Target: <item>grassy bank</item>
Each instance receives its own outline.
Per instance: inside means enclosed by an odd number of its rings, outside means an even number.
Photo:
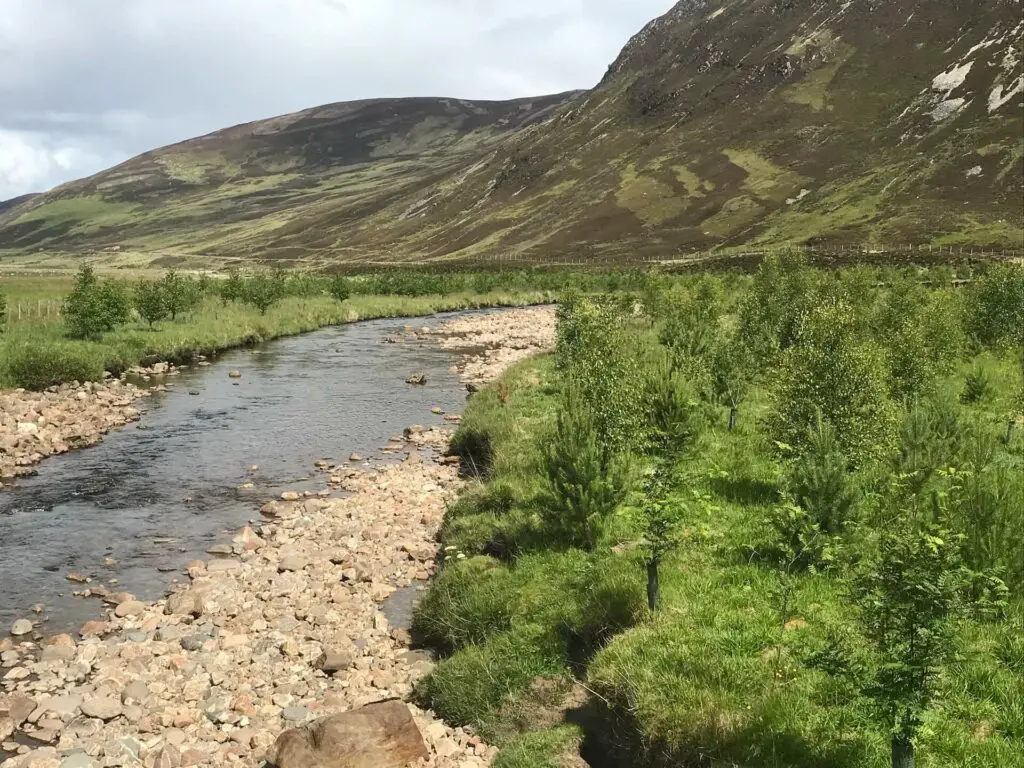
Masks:
[[[175,321],[163,320],[152,327],[137,321],[106,333],[97,341],[67,340],[64,327],[58,322],[11,324],[0,338],[0,387],[44,385],[70,380],[97,380],[106,371],[118,371],[143,362],[190,360],[196,354],[209,354],[234,347],[315,330],[324,326],[378,318],[427,316],[438,312],[485,307],[517,306],[550,301],[552,294],[536,291],[498,291],[486,293],[460,293],[438,296],[356,295],[342,302],[326,297],[287,297],[262,314],[245,304],[225,303],[215,296],[206,296],[199,307]]]
[[[959,541],[976,574],[995,574],[1010,593],[992,612],[979,609],[949,620],[953,651],[928,666],[929,697],[913,737],[919,767],[1024,766],[1024,547],[1017,532],[1024,526],[1024,440],[1001,441],[1021,373],[1015,353],[987,352],[969,344],[947,365],[934,369],[913,399],[883,398],[896,432],[876,458],[842,469],[859,491],[848,523],[828,534],[820,523],[791,535],[786,518],[814,506],[794,489],[802,459],[778,440],[777,411],[796,351],[770,363],[780,374],[757,377],[743,399],[734,431],[728,430],[728,402],[704,395],[698,366],[672,374],[684,380],[686,433],[674,450],[662,431],[628,451],[627,492],[598,526],[591,546],[567,537],[559,486],[552,484],[552,448],[564,438],[568,391],[587,385],[560,354],[521,362],[471,401],[453,445],[482,475],[449,510],[442,533],[446,564],[415,616],[417,640],[440,651],[445,658],[417,690],[419,700],[453,723],[471,725],[502,748],[495,768],[561,768],[582,750],[597,768],[708,766],[862,768],[889,766],[891,733],[877,709],[877,692],[865,681],[886,679],[864,630],[865,607],[853,596],[856,580],[885,554],[897,492],[891,482],[921,482],[922,506],[948,512],[949,539]],[[632,313],[618,327],[629,365],[604,371],[636,381],[658,379],[675,312]],[[657,496],[659,509],[674,509],[678,533],[661,562],[658,611],[649,611],[646,573],[651,554],[649,469],[671,463],[671,478]],[[935,435],[919,440],[923,406],[954,420],[954,448],[939,450]],[[728,332],[743,323],[744,298],[755,283],[719,297],[721,326]],[[630,410],[630,400],[617,401],[613,387],[604,400],[613,416]],[[691,310],[697,314],[708,298],[705,285],[693,287]],[[988,384],[980,398],[972,387],[980,365]],[[893,298],[869,290],[870,312]],[[895,343],[875,358],[895,362]],[[892,392],[899,392],[900,367],[893,365]],[[585,468],[577,461],[574,478],[582,487]],[[645,401],[644,388],[636,388],[631,400]],[[823,494],[834,503],[842,487]],[[620,303],[634,309],[641,296]]]

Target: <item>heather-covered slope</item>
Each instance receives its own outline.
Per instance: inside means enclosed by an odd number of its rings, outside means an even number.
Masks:
[[[967,244],[1021,247],[1024,198],[1024,79],[1020,42],[1024,27],[1020,0],[943,1],[935,0],[684,0],[632,38],[597,87],[570,101],[568,95],[498,105],[445,100],[405,100],[336,105],[229,130],[155,152],[37,199],[0,228],[0,248],[123,249],[167,256],[237,257],[317,263],[349,259],[427,259],[509,255],[546,260],[554,256],[663,258],[709,247],[772,243]]]

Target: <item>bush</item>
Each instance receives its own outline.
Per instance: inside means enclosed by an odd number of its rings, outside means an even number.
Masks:
[[[964,386],[960,396],[960,402],[967,405],[975,404],[983,401],[990,397],[993,389],[990,375],[984,365],[978,363],[965,375]]]
[[[155,323],[167,317],[169,313],[169,309],[166,299],[164,288],[161,284],[145,280],[141,280],[136,287],[135,294],[135,305],[140,315],[152,328]]]
[[[0,335],[6,330],[7,318],[7,299],[5,294],[0,293]]]
[[[104,370],[102,357],[89,346],[71,342],[52,342],[41,344],[19,344],[7,350],[7,365],[9,374],[16,386],[31,390],[42,390],[48,387],[71,381],[81,382],[102,380]]]
[[[84,266],[80,270],[71,294],[66,298],[63,309],[63,318],[69,337],[77,339],[100,339],[103,333],[129,321],[131,314],[131,298],[126,287],[117,281],[100,281],[90,266]]]
[[[795,345],[786,352],[772,392],[772,409],[768,422],[771,435],[776,441],[799,454],[803,452],[820,416],[833,430],[840,450],[855,466],[887,456],[894,444],[897,424],[895,406],[889,398],[888,376],[884,355],[875,344],[861,337],[855,326],[855,317],[850,306],[841,304],[821,306],[810,314],[802,326]]]
[[[551,533],[567,544],[594,549],[605,521],[623,501],[629,489],[629,472],[625,457],[609,453],[602,443],[594,414],[574,389],[570,389],[558,413],[556,433],[545,449],[545,470],[548,491],[543,500],[542,517]]]
[[[342,302],[348,299],[351,294],[351,290],[348,279],[341,275],[337,275],[331,278],[329,286],[329,292],[337,301]]]

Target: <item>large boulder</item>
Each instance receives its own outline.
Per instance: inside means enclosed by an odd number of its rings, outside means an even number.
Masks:
[[[407,706],[399,700],[389,700],[372,704],[350,712],[319,719],[302,727],[288,730],[281,734],[267,756],[269,764],[280,768],[406,768],[422,758],[428,758],[427,748]]]

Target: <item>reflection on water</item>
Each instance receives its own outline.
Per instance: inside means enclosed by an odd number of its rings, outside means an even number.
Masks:
[[[410,423],[441,423],[431,407],[459,412],[465,402],[455,374],[449,372],[454,356],[427,343],[381,344],[382,339],[412,321],[418,326],[440,322],[433,320],[384,320],[339,327],[224,354],[216,364],[169,378],[174,390],[144,401],[143,421],[110,435],[98,446],[44,462],[37,477],[23,479],[18,488],[0,495],[0,631],[39,602],[45,606],[47,632],[74,629],[102,612],[98,602],[69,596],[86,587],[66,581],[67,572],[78,572],[113,591],[127,590],[144,599],[157,599],[186,564],[254,515],[259,504],[283,490],[322,487],[322,479],[312,477],[313,462],[324,457],[342,462],[354,451],[367,456]],[[427,372],[427,387],[405,385],[409,373]],[[239,484],[254,482],[255,490],[237,490]],[[243,374],[237,381],[226,376],[233,369]]]

